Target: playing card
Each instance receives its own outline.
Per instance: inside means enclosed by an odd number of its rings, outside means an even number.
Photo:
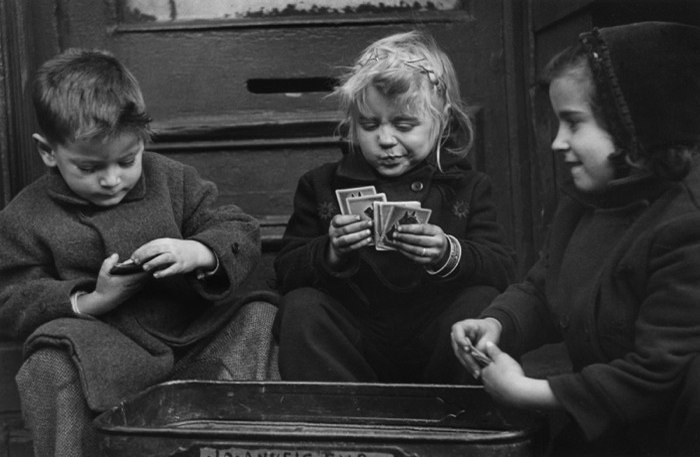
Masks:
[[[346,200],[348,209],[348,214],[353,214],[358,215],[363,219],[375,220],[374,204],[378,202],[382,202],[386,201],[386,196],[383,192],[378,194],[355,197],[350,197]],[[375,245],[374,237],[373,236],[370,245]]]
[[[489,356],[479,350],[469,341],[469,343],[463,347],[463,350],[472,356],[477,363],[482,368],[492,363],[492,361]]]
[[[424,208],[415,208],[398,205],[394,205],[389,212],[386,220],[384,223],[385,227],[383,235],[380,239],[380,242],[384,245],[390,245],[393,240],[393,236],[399,225],[420,224],[424,224],[428,222],[432,210]]]
[[[382,242],[382,238],[386,229],[386,222],[393,207],[398,206],[402,207],[417,208],[421,208],[421,203],[417,201],[403,201],[399,202],[394,201],[390,202],[381,202],[375,203],[375,234],[376,250],[395,250],[395,248]]]
[[[374,243],[377,250],[388,250],[388,248],[383,247],[378,244],[381,231],[382,223],[382,215],[383,207],[389,202],[382,202],[374,201],[373,204],[374,215],[373,234]]]
[[[348,209],[347,202],[348,198],[358,197],[370,195],[374,195],[377,193],[374,186],[367,186],[363,187],[349,188],[342,189],[338,189],[335,191],[338,202],[341,212],[341,214],[345,215],[350,214]]]
[[[353,197],[349,197],[346,199],[348,211],[348,214],[360,215],[364,219],[374,220],[374,209],[373,202],[386,202],[386,196],[383,192],[378,194]]]

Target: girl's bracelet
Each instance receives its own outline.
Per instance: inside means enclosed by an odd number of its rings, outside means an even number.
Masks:
[[[449,235],[445,235],[446,239],[448,242],[448,253],[447,257],[442,265],[438,268],[434,268],[430,266],[426,266],[425,268],[428,273],[432,275],[441,275],[448,266],[450,262],[454,248],[452,241],[449,237]]]
[[[462,252],[461,245],[455,237],[451,235],[446,235],[449,245],[449,256],[443,265],[437,269],[426,267],[427,272],[432,275],[437,275],[441,277],[446,277],[453,273],[458,266],[460,261]]]

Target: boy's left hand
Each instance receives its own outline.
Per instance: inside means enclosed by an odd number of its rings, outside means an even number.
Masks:
[[[216,267],[216,258],[213,252],[206,246],[198,241],[167,238],[159,238],[146,243],[134,251],[131,256],[137,263],[141,264],[146,271],[153,271],[153,277],[160,278],[182,273],[187,273],[199,268],[209,270]]]
[[[447,238],[443,231],[439,226],[431,224],[407,224],[398,226],[397,230],[392,241],[392,246],[397,248],[397,250],[407,257],[422,265],[435,265],[443,259],[447,252],[449,246]]]

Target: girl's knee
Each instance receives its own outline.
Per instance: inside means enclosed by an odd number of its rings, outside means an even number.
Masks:
[[[314,288],[299,288],[288,293],[283,297],[281,308],[285,318],[303,319],[313,320],[319,316],[324,314],[324,310],[332,300],[328,295]]]
[[[323,292],[312,288],[301,288],[290,292],[283,297],[276,325],[278,334],[285,334],[289,337],[296,338],[306,338],[325,329],[336,329],[343,326],[348,319],[341,304]]]

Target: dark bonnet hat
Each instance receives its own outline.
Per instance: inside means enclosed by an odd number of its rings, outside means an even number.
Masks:
[[[610,132],[628,148],[629,157],[634,159],[657,147],[681,144],[694,144],[700,140],[700,28],[680,24],[660,22],[644,22],[620,26],[598,29],[580,35],[580,39],[587,51],[598,89],[606,102],[612,102],[616,112],[605,114],[613,116]]]

